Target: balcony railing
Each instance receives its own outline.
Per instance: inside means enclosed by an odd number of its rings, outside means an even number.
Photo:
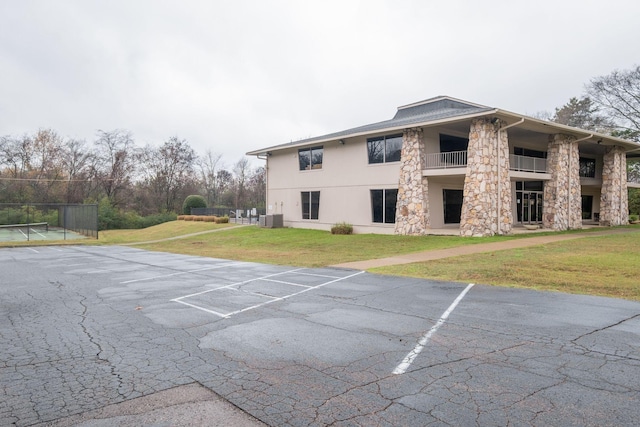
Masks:
[[[444,169],[466,167],[467,163],[467,151],[453,151],[455,152],[431,153],[425,155],[425,169]]]
[[[453,151],[455,152],[430,153],[425,155],[425,169],[445,169],[466,167],[467,163],[467,151]],[[510,154],[510,170],[526,172],[541,173],[546,173],[547,163],[547,159]]]
[[[526,172],[541,173],[546,173],[547,169],[547,160],[543,158],[530,157],[526,156],[510,154],[510,170]]]

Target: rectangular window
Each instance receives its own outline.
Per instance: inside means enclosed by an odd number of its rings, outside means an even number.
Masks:
[[[460,223],[462,206],[463,204],[463,190],[443,189],[444,222],[445,224],[449,224]]]
[[[579,169],[579,176],[589,178],[595,178],[596,161],[593,159],[580,157],[579,162],[580,162]]]
[[[400,161],[403,139],[402,135],[393,135],[389,136],[385,136],[367,139],[368,160],[370,164],[380,163],[395,162]]]
[[[468,138],[455,137],[450,135],[440,134],[440,152],[443,153],[450,152],[467,151],[469,142]]]
[[[398,189],[388,189],[384,190],[371,190],[372,220],[375,223],[386,223],[390,224],[395,223],[395,219],[397,198]]]
[[[547,158],[547,152],[529,149],[518,147],[514,147],[514,155],[518,155],[523,156],[537,158]]]
[[[593,216],[593,196],[591,195],[583,195],[581,196],[582,200],[582,219],[585,220],[591,220]]]
[[[307,219],[318,220],[319,216],[320,191],[314,191],[312,192],[301,192],[302,218]]]
[[[299,170],[305,170],[318,169],[322,168],[323,156],[323,147],[318,147],[301,149],[298,151],[299,163]]]

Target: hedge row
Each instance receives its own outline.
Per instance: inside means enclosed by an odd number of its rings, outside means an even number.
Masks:
[[[222,217],[213,216],[195,215],[180,215],[176,218],[179,220],[190,221],[213,222],[217,224],[224,223],[228,223],[230,218],[226,216]]]

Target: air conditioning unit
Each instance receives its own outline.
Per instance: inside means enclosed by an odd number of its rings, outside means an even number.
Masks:
[[[265,228],[283,228],[283,214],[273,214],[271,215],[259,215],[259,226]]]

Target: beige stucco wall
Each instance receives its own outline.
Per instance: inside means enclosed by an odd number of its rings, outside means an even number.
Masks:
[[[334,223],[345,222],[352,224],[356,233],[367,233],[394,234],[394,224],[372,223],[370,193],[370,189],[397,189],[400,163],[368,164],[366,137],[346,139],[344,146],[336,141],[320,144],[324,147],[322,168],[306,171],[299,171],[298,149],[284,150],[269,156],[267,161],[268,173],[267,213],[283,214],[285,226],[329,230]],[[301,191],[320,191],[319,220],[302,220]]]
[[[398,189],[400,162],[369,165],[367,157],[366,136],[346,139],[344,146],[335,141],[321,144],[324,148],[323,168],[303,172],[298,169],[298,148],[279,151],[268,157],[267,166],[269,170],[268,178],[267,213],[284,213],[285,226],[329,230],[333,224],[344,221],[353,225],[355,233],[371,233],[394,234],[394,224],[372,223],[370,189]],[[444,224],[443,189],[462,190],[464,185],[464,168],[458,176],[429,176],[428,183],[430,229],[455,228],[454,224]],[[592,212],[600,212],[600,187],[602,183],[603,155],[580,152],[581,157],[596,158],[596,175],[595,179],[581,178],[582,194],[594,195]],[[530,133],[513,137],[509,134],[509,152],[513,153],[515,147],[546,151],[548,147],[548,136],[540,133]],[[321,191],[319,220],[302,220],[300,191]],[[425,127],[423,131],[425,153],[436,153],[440,151],[439,140],[440,133],[463,137],[469,136],[461,132]],[[515,178],[511,179],[511,203],[514,226],[517,222],[515,181],[523,180]],[[370,136],[389,134],[382,133]]]

